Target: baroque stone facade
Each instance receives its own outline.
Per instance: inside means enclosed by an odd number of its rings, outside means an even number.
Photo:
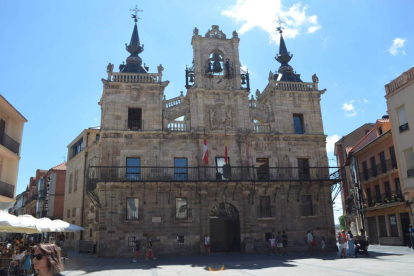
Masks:
[[[230,39],[215,24],[203,38],[195,28],[192,39],[194,61],[192,68],[187,68],[186,93],[167,101],[164,96],[164,90],[169,81],[162,81],[162,64],[158,68],[158,73],[148,73],[137,53],[130,48],[141,49],[134,32],[128,50],[131,54],[126,65],[120,65],[120,73],[108,72],[108,79],[103,79],[104,88],[100,102],[102,113],[100,138],[93,147],[88,148],[88,160],[79,159],[86,167],[83,216],[89,219],[82,222],[86,232],[91,233],[82,237],[97,243],[97,253],[101,256],[129,256],[135,239],[144,242],[151,237],[155,247],[155,254],[199,254],[203,252],[205,234],[211,234],[211,252],[256,252],[268,250],[268,238],[279,231],[287,231],[290,250],[303,250],[306,246],[306,231],[313,229],[315,238],[325,237],[329,248],[334,248],[335,238],[330,186],[337,181],[328,168],[320,104],[320,97],[326,90],[318,90],[318,84],[302,82],[299,77],[287,63],[287,51],[281,34],[281,47],[277,56],[282,65],[278,72],[269,74],[269,82],[262,92],[256,90],[256,99],[250,98],[248,72],[241,71],[238,48],[240,40],[235,31]],[[207,165],[203,160],[203,148],[205,138],[209,154]],[[73,166],[69,160],[68,170]]]

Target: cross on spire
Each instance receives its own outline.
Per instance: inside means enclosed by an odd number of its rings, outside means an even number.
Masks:
[[[132,14],[132,18],[134,18],[134,22],[137,22],[139,18],[140,19],[142,19],[137,16],[138,12],[143,12],[143,10],[138,9],[137,5],[136,4],[134,9],[131,9],[129,10],[134,12],[134,14]]]
[[[277,31],[280,33],[284,32],[282,30],[284,29],[282,25],[282,24],[286,23],[284,21],[283,22],[279,16],[278,21],[275,22],[278,23],[279,26],[276,28],[276,32]]]

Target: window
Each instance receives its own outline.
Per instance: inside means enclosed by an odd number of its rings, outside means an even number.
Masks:
[[[90,229],[89,232],[89,237],[92,238],[92,229]]]
[[[382,135],[383,134],[383,130],[381,126],[380,126],[378,130],[379,135]]]
[[[184,237],[185,236],[181,235],[176,237],[177,243],[179,245],[183,245],[184,243]]]
[[[130,247],[134,247],[135,245],[136,237],[134,236],[129,236],[128,239],[128,246]]]
[[[188,217],[188,211],[187,198],[181,197],[180,198],[176,198],[176,207],[175,218],[178,219],[187,219]]]
[[[188,169],[187,168],[187,158],[174,158],[174,180],[181,181],[187,180]]]
[[[67,218],[70,218],[70,209],[68,209],[67,212]]]
[[[73,178],[73,174],[70,174],[69,179],[69,184],[68,193],[70,194],[72,191],[72,186]]]
[[[366,191],[368,206],[373,206],[373,202],[372,197],[371,188],[367,188]]]
[[[127,198],[126,211],[126,220],[138,220],[139,218],[139,198]]]
[[[219,180],[227,180],[229,179],[231,175],[230,168],[231,167],[227,166],[226,170],[224,167],[226,165],[224,157],[216,157],[216,179]],[[228,165],[231,165],[230,164],[230,157],[228,157]],[[225,177],[226,176],[228,177]]]
[[[71,158],[72,158],[78,154],[82,151],[82,148],[83,138],[80,138],[71,148]]]
[[[75,217],[76,215],[76,208],[72,208],[72,217]]]
[[[301,114],[294,114],[293,116],[294,132],[297,134],[304,134],[303,119],[303,115]]]
[[[95,141],[98,142],[99,142],[100,138],[100,134],[96,134]]]
[[[371,131],[369,129],[365,129],[365,131],[364,129],[365,135],[369,133]]]
[[[73,190],[74,192],[77,191],[78,181],[78,170],[76,170],[74,176],[74,183]]]
[[[387,180],[386,182],[384,182],[385,193],[385,197],[389,199],[391,198],[391,191],[390,184]]]
[[[306,180],[310,179],[309,164],[308,159],[302,158],[298,158],[298,169],[299,179],[302,180]]]
[[[372,173],[373,177],[376,177],[377,175],[377,168],[376,164],[375,157],[371,157],[370,160]]]
[[[397,169],[398,168],[396,158],[394,146],[393,146],[389,148],[390,155],[391,157],[391,161],[392,167],[393,169]]]
[[[401,186],[399,178],[395,178],[394,182],[395,180],[396,191],[398,195],[401,195],[402,191],[401,193]]]
[[[141,130],[142,128],[142,110],[139,108],[129,108],[128,111],[128,129],[133,130]]]
[[[397,237],[399,236],[398,232],[397,219],[396,215],[392,214],[394,215],[389,215],[390,229],[390,236],[393,237]]]
[[[314,216],[314,210],[312,202],[312,196],[310,195],[302,195],[302,216]]]
[[[367,162],[365,161],[363,162],[362,163],[363,169],[364,179],[367,180],[369,179],[367,164]]]
[[[270,196],[261,196],[259,197],[260,201],[259,212],[259,217],[263,218],[266,217],[272,217],[271,210],[270,200]]]
[[[383,150],[381,153],[380,151],[380,157],[381,167],[382,173],[386,173],[387,171],[387,166],[385,156],[385,154]]]
[[[399,121],[399,132],[401,133],[408,130],[409,128],[408,122],[405,109],[405,106],[401,106],[401,107],[397,109],[397,113]]]
[[[256,158],[257,170],[257,179],[260,180],[268,180],[269,178],[269,162],[268,158]]]
[[[413,149],[410,149],[404,152],[405,155],[405,159],[407,168],[407,176],[410,177],[414,177],[414,156]]]
[[[381,202],[381,199],[380,186],[378,185],[373,186],[375,187],[376,198],[376,202]]]
[[[129,180],[140,180],[140,158],[127,158],[126,161],[126,167],[127,165],[126,172],[126,178]]]
[[[270,232],[266,232],[265,235],[265,242],[269,242],[269,241],[272,237],[272,233]]]

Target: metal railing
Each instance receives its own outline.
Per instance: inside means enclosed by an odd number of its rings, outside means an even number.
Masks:
[[[90,166],[88,172],[88,179],[92,181],[105,182],[155,182],[159,181],[168,182],[211,182],[234,181],[261,181],[266,182],[289,181],[323,181],[340,182],[345,174],[339,172],[344,168],[328,167],[313,167],[309,168],[293,167],[269,167],[267,173],[263,171],[263,167],[232,167],[228,170],[223,170],[223,167],[151,167],[141,166],[137,167],[115,166]]]
[[[5,133],[4,132],[0,132],[0,144],[2,145],[14,153],[18,155],[19,153],[19,148],[20,144]]]
[[[397,164],[396,159],[389,159],[382,163],[376,164],[375,166],[370,168],[367,170],[360,173],[360,178],[362,181],[370,179],[370,178],[374,178],[390,170],[397,169]]]
[[[407,123],[404,124],[399,126],[399,132],[401,133],[406,131],[409,130],[409,124]]]
[[[26,200],[25,205],[26,205],[33,201],[38,199],[38,194],[35,194],[33,195],[29,198]]]
[[[142,130],[142,120],[128,120],[128,129],[131,130]]]
[[[14,198],[14,192],[15,186],[4,182],[0,181],[0,195],[10,198]]]
[[[401,193],[397,193],[395,191],[388,193],[384,194],[380,194],[370,198],[363,198],[363,201],[364,207],[377,207],[381,205],[393,203],[398,202],[404,202],[404,198],[402,194]]]
[[[414,169],[410,169],[408,170],[407,171],[407,177],[414,177]]]

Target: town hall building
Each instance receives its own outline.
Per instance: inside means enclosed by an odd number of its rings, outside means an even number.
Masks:
[[[305,82],[289,63],[293,57],[288,51],[280,29],[280,46],[275,58],[280,65],[279,69],[269,68],[268,85],[251,96],[249,73],[242,70],[240,65],[239,48],[240,38],[235,30],[230,36],[215,25],[204,33],[195,28],[192,35],[193,65],[185,70],[185,93],[167,100],[163,92],[170,82],[164,79],[162,64],[154,74],[144,65],[140,55],[144,50],[139,38],[136,18],[130,43],[125,48],[130,54],[117,73],[112,63],[107,66],[107,78],[102,79],[103,91],[99,104],[101,108],[101,127],[84,130],[68,147],[67,177],[66,194],[74,184],[76,174],[77,194],[65,202],[65,220],[83,226],[86,230],[68,237],[67,242],[75,248],[80,240],[95,244],[98,256],[129,256],[136,240],[144,244],[151,237],[155,254],[204,254],[204,236],[210,235],[212,252],[263,252],[269,249],[269,238],[284,230],[289,237],[289,250],[304,250],[307,246],[305,237],[308,230],[313,230],[316,239],[325,238],[328,248],[335,247],[335,231],[331,193],[332,186],[340,181],[343,174],[336,168],[329,168],[326,150],[326,136],[323,129],[320,101],[326,89],[319,91],[317,75],[312,76],[312,82]]]

